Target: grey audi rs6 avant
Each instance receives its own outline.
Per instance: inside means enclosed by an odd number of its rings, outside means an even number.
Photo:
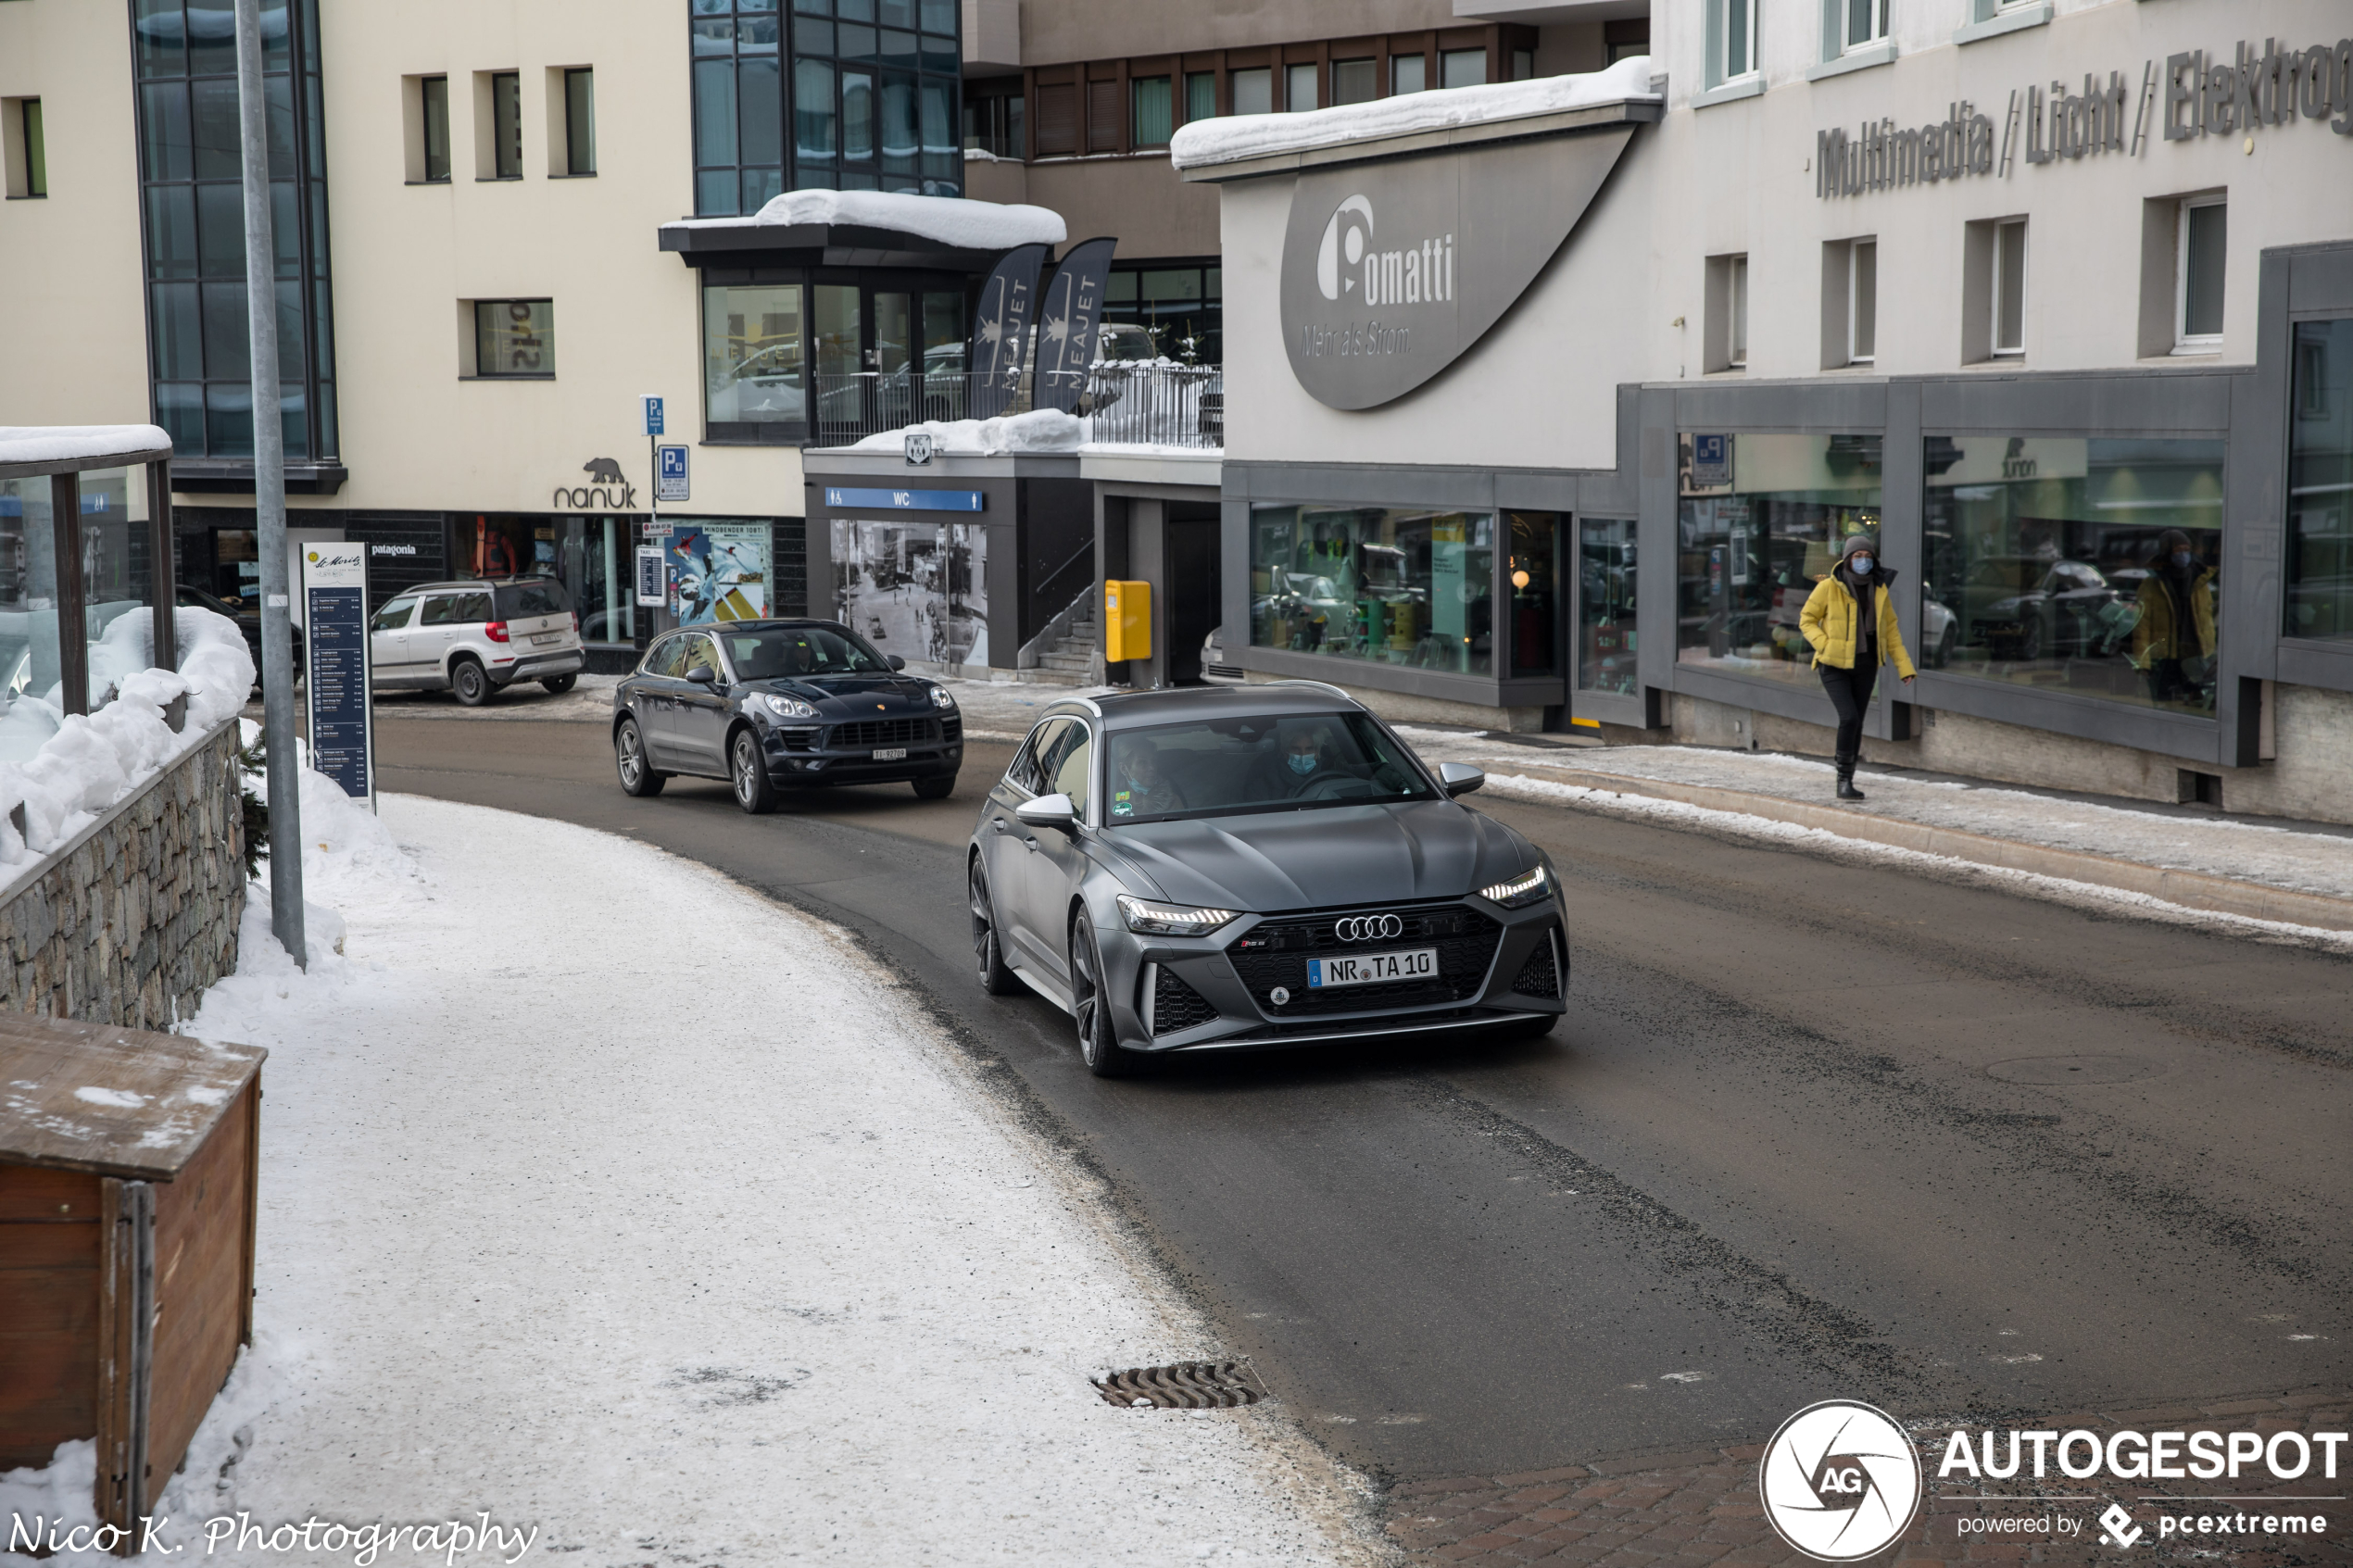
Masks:
[[[1564,915],[1551,865],[1523,836],[1456,800],[1484,782],[1480,770],[1453,762],[1431,771],[1375,717],[1333,686],[1290,680],[1233,688],[1150,692],[1055,702],[1035,726],[985,806],[967,856],[977,977],[989,993],[1010,996],[1026,985],[1072,1014],[1085,1062],[1101,1076],[1129,1072],[1148,1055],[1498,1029],[1543,1034],[1564,1010],[1568,970]]]

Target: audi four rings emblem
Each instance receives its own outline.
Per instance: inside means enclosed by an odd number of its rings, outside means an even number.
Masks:
[[[1398,937],[1403,934],[1403,921],[1395,914],[1378,915],[1342,918],[1336,922],[1336,935],[1339,940],[1349,942]]]

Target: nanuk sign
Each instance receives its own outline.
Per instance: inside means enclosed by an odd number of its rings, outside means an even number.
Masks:
[[[2267,38],[2259,51],[2241,40],[2230,63],[2197,50],[2168,56],[2160,73],[2156,60],[2145,62],[2137,93],[2122,72],[2085,73],[2080,94],[2057,80],[2012,91],[1997,134],[1994,119],[1969,100],[1953,103],[1942,122],[1909,127],[1886,117],[1850,132],[1842,127],[1818,131],[1815,167],[1818,197],[1828,199],[1973,176],[2007,176],[2018,161],[2038,166],[2113,152],[2137,155],[2147,144],[2153,119],[2168,142],[2217,134],[2250,135],[2259,127],[2283,127],[2301,119],[2318,120],[2340,135],[2353,136],[2353,38],[2299,50]]]
[[[1392,401],[1428,382],[1482,338],[1550,261],[1584,214],[1632,135],[1632,126],[1622,124],[1556,137],[1309,173],[1294,188],[1282,260],[1280,304],[1286,349],[1296,378],[1311,395],[1333,408],[1364,409]]]

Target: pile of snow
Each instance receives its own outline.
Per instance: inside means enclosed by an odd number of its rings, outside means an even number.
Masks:
[[[861,439],[849,450],[902,451],[906,435],[913,432],[932,435],[936,451],[945,455],[992,456],[1045,453],[1076,453],[1088,438],[1084,421],[1076,416],[1051,409],[1040,409],[982,420],[924,421]]]
[[[0,721],[0,865],[21,865],[59,847],[95,818],[193,749],[209,734],[241,711],[255,679],[251,655],[234,621],[205,609],[182,608],[175,613],[181,668],[177,672],[145,668],[152,658],[152,618],[143,613],[124,614],[110,624],[92,660],[94,696],[112,685],[117,696],[94,715],[63,715],[54,702],[20,695]],[[165,708],[183,695],[188,699],[184,724],[176,734],[164,719]],[[135,666],[137,671],[100,682],[99,670],[114,666]],[[23,808],[23,834],[8,820],[19,805]]]
[[[172,440],[160,427],[150,424],[37,427],[0,426],[0,466],[77,461],[83,459],[117,459],[115,467],[135,456],[142,460],[156,455],[169,455]]]
[[[1632,56],[1597,72],[1402,94],[1376,101],[1300,113],[1248,115],[1195,121],[1177,130],[1170,145],[1175,168],[1196,168],[1376,139],[1519,119],[1611,103],[1662,101],[1650,88],[1652,70],[1649,56]]]
[[[736,218],[688,220],[663,225],[664,231],[696,232],[757,226],[858,226],[904,232],[960,249],[1005,250],[1034,242],[1058,245],[1068,237],[1062,216],[1041,207],[895,193],[797,189],[770,199],[756,215]]]

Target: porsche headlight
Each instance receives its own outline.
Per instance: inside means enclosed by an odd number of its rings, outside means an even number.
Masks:
[[[936,685],[930,688],[930,699],[935,707],[941,709],[952,709],[957,706],[954,698],[950,693],[943,687]]]
[[[1151,902],[1123,893],[1115,900],[1129,931],[1142,935],[1179,936],[1203,936],[1237,918],[1237,911],[1219,909],[1205,909]]]
[[[1516,877],[1480,889],[1480,896],[1506,908],[1525,907],[1547,897],[1550,891],[1548,875],[1541,864]]]
[[[812,704],[798,698],[770,694],[756,694],[753,700],[765,712],[774,719],[795,721],[810,721],[817,718],[817,711]]]

